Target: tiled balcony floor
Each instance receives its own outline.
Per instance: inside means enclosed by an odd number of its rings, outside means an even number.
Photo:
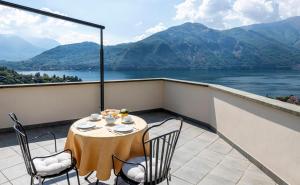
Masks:
[[[183,128],[177,148],[174,155],[172,167],[172,180],[169,184],[184,185],[188,185],[192,184],[199,185],[232,185],[236,184],[241,185],[274,185],[276,183],[261,171],[238,152],[215,134],[190,122],[185,122]],[[20,152],[19,146],[17,145],[14,133],[0,133],[0,185],[25,185],[30,183],[30,177],[26,174],[26,170]],[[47,127],[32,129],[28,131],[28,135],[33,137],[42,132],[51,130],[56,133],[58,140],[58,149],[63,150],[69,125],[61,125],[63,126]],[[30,144],[33,157],[45,155],[54,151],[54,143],[50,139]],[[151,124],[159,122],[172,115],[162,112],[140,114],[147,122]],[[45,184],[67,184],[65,176],[46,181]],[[75,173],[72,172],[71,184],[77,184]],[[109,180],[101,183],[103,184],[113,184],[114,180],[114,176]],[[81,176],[81,184],[94,184],[86,182]],[[89,177],[93,183],[95,180],[95,176]]]

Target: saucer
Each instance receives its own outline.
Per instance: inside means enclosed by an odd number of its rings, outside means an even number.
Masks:
[[[135,122],[132,120],[128,121],[121,121],[121,123],[126,124],[133,124]]]
[[[100,115],[95,119],[93,119],[90,115],[89,120],[90,121],[97,121],[101,120],[101,115]]]

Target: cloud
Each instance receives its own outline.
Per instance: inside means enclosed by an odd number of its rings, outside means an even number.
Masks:
[[[176,20],[180,20],[187,19],[191,21],[195,21],[193,20],[198,18],[196,18],[197,10],[195,9],[196,5],[196,0],[185,0],[184,2],[179,4],[175,6],[176,10],[176,16],[173,18]]]
[[[21,10],[0,6],[0,34],[13,34],[18,35],[25,38],[30,37],[50,38],[54,39],[63,44],[73,43],[85,41],[90,41],[99,42],[99,35],[97,30],[73,23],[61,20],[40,15],[26,12]],[[42,8],[42,10],[48,11],[54,13],[64,15],[62,13],[48,9],[49,8]]]
[[[147,29],[144,33],[140,35],[135,37],[134,40],[134,41],[138,41],[143,39],[155,33],[166,30],[168,28],[161,22],[156,25],[152,27]]]
[[[288,17],[300,15],[300,0],[286,0],[282,1],[276,0],[186,0],[176,5],[175,4],[176,14],[173,20],[183,21],[200,22],[210,27],[220,29],[229,28],[256,23],[270,22],[283,19]]]
[[[240,13],[242,17],[248,18],[256,22],[266,22],[275,21],[279,19],[279,7],[278,3],[275,3],[275,1],[268,0],[262,1],[264,0],[237,0],[233,5],[233,10],[238,13]]]
[[[298,0],[283,0],[279,1],[279,10],[280,18],[283,19],[294,16],[299,16],[300,14],[300,1]]]

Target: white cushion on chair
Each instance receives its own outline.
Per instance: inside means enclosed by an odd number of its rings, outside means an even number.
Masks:
[[[57,155],[51,157],[41,158],[37,158],[33,160],[37,173],[37,175],[44,176],[52,175],[57,174],[70,167],[72,163],[71,154],[66,152],[64,152]]]
[[[144,182],[145,172],[143,167],[139,165],[133,165],[124,163],[122,170],[123,172],[128,178],[137,182]],[[129,160],[127,162],[133,163],[137,163],[143,165],[146,169],[146,164],[144,155],[139,157],[136,157]],[[152,180],[154,180],[155,176],[155,158],[152,158]],[[148,167],[148,174],[150,174],[150,170],[149,165],[150,165],[150,161],[149,160],[147,161]],[[160,166],[160,160],[158,160],[158,169]],[[148,176],[148,181],[150,180]],[[159,178],[158,176],[157,178]]]

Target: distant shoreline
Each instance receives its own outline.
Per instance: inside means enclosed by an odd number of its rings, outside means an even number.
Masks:
[[[106,70],[104,74],[105,80],[139,79],[144,78],[169,78],[207,83],[218,84],[250,92],[264,96],[269,96],[273,97],[295,95],[300,97],[300,70],[227,70],[138,70],[116,71]],[[77,76],[83,80],[81,81],[94,81],[100,79],[100,71],[88,71],[66,70],[61,71],[16,71],[23,74],[32,74],[37,72],[46,73],[50,76],[55,75],[62,77],[63,75],[72,76]]]

